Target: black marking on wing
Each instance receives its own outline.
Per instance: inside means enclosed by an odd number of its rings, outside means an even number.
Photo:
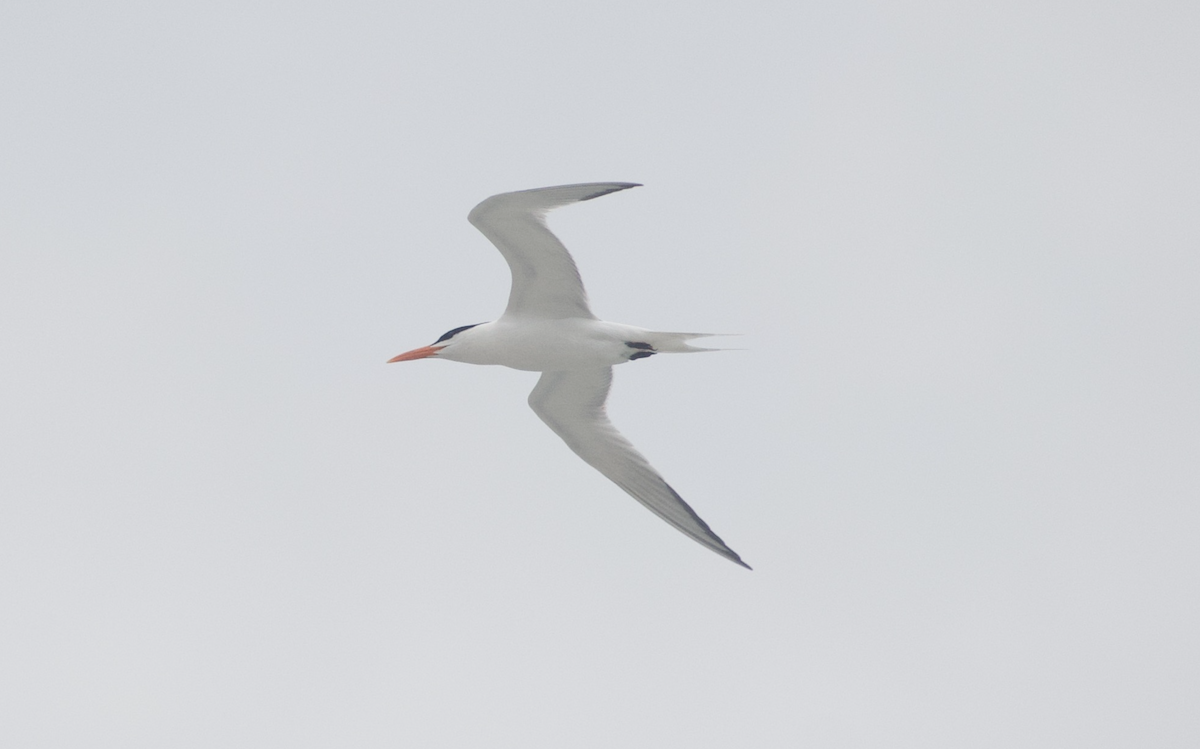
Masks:
[[[636,342],[626,341],[625,345],[632,348],[652,351],[654,350],[652,345],[648,343],[644,342]]]
[[[440,343],[449,340],[462,331],[475,327],[480,324],[472,324],[453,329],[442,335],[435,343]]]
[[[646,351],[642,350],[632,354],[629,358],[630,361],[642,358],[653,356],[657,352],[651,351]]]
[[[619,191],[635,187],[643,186],[639,183],[612,183],[614,186],[604,189],[593,194],[579,199],[580,202],[593,199]]]

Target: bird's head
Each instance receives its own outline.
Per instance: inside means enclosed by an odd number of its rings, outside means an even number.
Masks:
[[[473,324],[455,328],[445,333],[429,346],[421,347],[398,355],[389,360],[388,363],[400,362],[432,357],[436,358],[443,351],[454,347],[462,343],[464,339],[459,336],[480,324]]]

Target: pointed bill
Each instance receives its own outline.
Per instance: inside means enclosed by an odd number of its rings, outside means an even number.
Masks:
[[[403,353],[392,358],[386,363],[391,363],[414,360],[436,356],[443,346],[426,346]]]

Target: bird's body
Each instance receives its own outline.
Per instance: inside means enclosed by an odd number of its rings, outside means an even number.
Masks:
[[[528,319],[514,318],[506,315],[495,321],[472,326],[454,336],[457,345],[439,354],[439,358],[478,365],[499,365],[525,371],[555,371],[609,367],[630,361],[649,352],[658,353],[686,346],[682,339],[695,335],[661,333],[623,324],[580,318],[546,319]]]
[[[659,332],[597,319],[591,312],[579,274],[568,251],[544,225],[544,214],[553,208],[637,186],[632,183],[588,183],[506,193],[487,198],[469,213],[469,220],[498,247],[511,268],[512,287],[506,312],[496,321],[458,327],[446,333],[433,344],[394,357],[391,362],[433,357],[472,364],[501,366],[544,373],[528,399],[533,410],[579,456],[664,520],[710,549],[743,566],[749,567],[709,528],[608,420],[604,407],[610,386],[612,366],[662,353],[705,351],[687,342],[704,334]]]

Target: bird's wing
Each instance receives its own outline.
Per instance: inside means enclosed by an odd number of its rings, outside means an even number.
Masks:
[[[590,310],[581,278],[569,252],[546,226],[544,216],[550,210],[560,206],[591,199],[639,185],[613,182],[559,186],[499,194],[486,199],[469,212],[468,220],[498,248],[511,268],[512,285],[505,316],[550,319],[575,318],[596,319]]]
[[[612,380],[611,368],[544,372],[529,397],[530,407],[580,457],[665,521],[703,545],[740,565],[749,568],[663,479],[640,453],[620,434],[607,417],[605,404]]]

